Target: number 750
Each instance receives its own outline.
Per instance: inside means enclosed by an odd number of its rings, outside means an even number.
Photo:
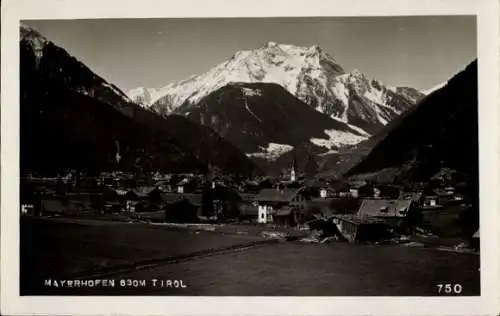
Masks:
[[[462,285],[460,284],[455,284],[447,283],[445,284],[437,284],[438,292],[438,294],[461,294],[462,292]]]

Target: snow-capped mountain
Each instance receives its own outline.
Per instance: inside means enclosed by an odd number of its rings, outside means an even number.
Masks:
[[[291,93],[310,106],[323,113],[341,121],[358,127],[371,134],[376,132],[394,118],[413,105],[415,98],[409,98],[406,94],[387,88],[379,81],[370,79],[358,70],[347,72],[338,64],[336,60],[318,46],[303,47],[269,42],[256,50],[239,51],[228,60],[216,66],[204,74],[196,75],[182,81],[170,84],[158,90],[154,97],[150,98],[151,108],[159,113],[164,115],[176,112],[182,106],[194,105],[206,95],[232,82],[254,83],[258,82],[279,84]]]
[[[152,102],[158,98],[158,92],[155,88],[137,87],[139,88],[132,89],[127,92],[127,94],[132,101],[146,108],[150,106]]]

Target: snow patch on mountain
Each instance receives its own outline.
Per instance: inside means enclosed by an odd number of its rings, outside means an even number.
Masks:
[[[333,149],[329,150],[327,152],[321,153],[318,156],[322,157],[333,154],[336,154],[340,151]]]
[[[256,89],[246,88],[245,87],[241,89],[244,95],[248,97],[257,96],[262,96],[262,91],[260,89]]]
[[[350,93],[348,87],[340,81],[336,81],[332,87],[332,91],[344,105],[347,105],[349,102],[349,95]],[[343,111],[341,116],[339,117],[342,122],[347,122],[348,118],[347,117],[348,106],[345,106]],[[337,118],[334,116],[332,116],[332,118]],[[343,76],[339,76],[339,78],[341,77]]]
[[[356,135],[352,133],[331,129],[333,130],[326,130],[324,131],[328,138],[311,138],[310,141],[313,144],[322,147],[324,147],[330,150],[344,146],[356,144],[366,139],[370,136],[364,136]]]
[[[285,154],[291,151],[295,147],[285,144],[274,143],[270,142],[266,147],[261,146],[260,148],[260,152],[252,153],[245,154],[249,157],[254,157],[261,158],[273,161],[277,159],[284,154]]]

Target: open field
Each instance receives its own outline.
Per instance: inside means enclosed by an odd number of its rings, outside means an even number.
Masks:
[[[170,229],[157,225],[118,223],[87,220],[24,219],[21,223],[21,294],[48,294],[125,295],[129,294],[150,295],[354,295],[403,295],[416,296],[437,295],[437,282],[462,284],[463,295],[480,295],[479,256],[396,245],[356,245],[340,243],[324,244],[305,244],[294,242],[254,245],[263,241],[255,236],[192,231],[183,229]],[[121,280],[125,279],[146,280],[146,286],[133,287],[61,289],[43,286],[43,279],[71,279],[80,276],[92,278]],[[110,275],[100,276],[94,273],[100,271],[113,271],[118,266],[124,266],[157,258],[174,258],[183,256],[186,260],[161,262],[148,268],[122,270]],[[150,283],[152,279],[171,280],[182,280],[187,288],[152,287]],[[217,254],[205,252],[210,249],[219,249],[227,247],[241,248]],[[243,247],[253,242],[254,247]]]
[[[232,295],[335,296],[404,296],[437,295],[437,282],[450,283],[458,283],[462,285],[464,295],[479,295],[479,256],[442,252],[424,249],[415,249],[402,246],[383,246],[355,245],[339,243],[326,245],[320,244],[278,243],[249,249],[245,251],[203,258],[198,260],[120,275],[121,278],[145,279],[183,279],[189,286],[184,289],[173,289],[149,288],[150,294],[191,295]],[[136,288],[125,291],[140,292]]]
[[[122,266],[129,266],[140,262],[186,255],[206,250],[224,248],[256,241],[262,239],[257,237],[235,235],[230,237],[223,237],[218,234],[206,232],[200,233],[175,230],[153,225],[79,219],[44,219],[22,218],[20,235],[21,241],[20,253],[21,267],[21,288],[29,292],[32,286],[40,285],[43,278],[72,278],[115,269]]]

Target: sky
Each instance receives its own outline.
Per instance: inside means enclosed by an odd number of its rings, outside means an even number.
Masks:
[[[450,78],[477,57],[476,20],[474,16],[413,16],[409,17],[354,17],[268,18],[124,19],[66,20],[31,20],[22,22],[33,28],[80,60],[96,73],[125,91],[141,86],[155,88],[207,71],[216,65],[230,58],[236,51],[255,49],[270,41],[301,46],[318,45],[331,55],[347,72],[357,68],[370,77],[392,86],[407,86],[422,90],[430,88]]]

